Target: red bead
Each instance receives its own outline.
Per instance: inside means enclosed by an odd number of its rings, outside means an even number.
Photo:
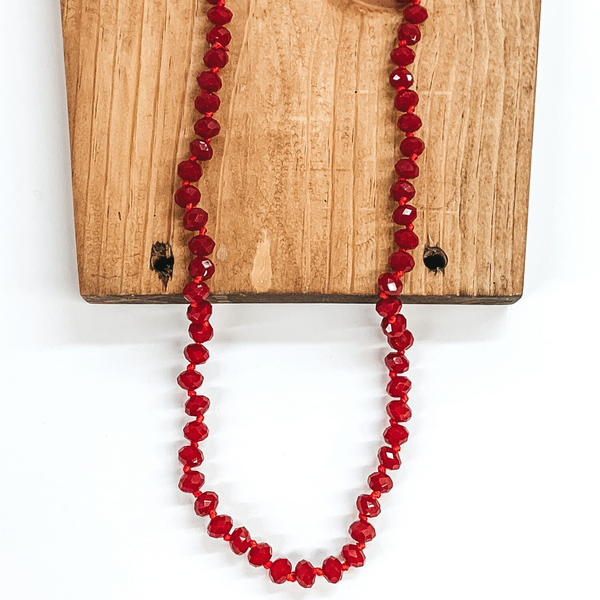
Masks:
[[[213,262],[209,259],[205,257],[194,258],[190,263],[188,269],[188,270],[192,278],[199,277],[203,279],[207,279],[211,278],[214,273],[215,269]]]
[[[405,112],[412,108],[416,107],[419,101],[419,97],[417,93],[412,90],[405,89],[397,92],[394,102],[394,105],[397,111]]]
[[[391,372],[398,373],[403,373],[407,371],[409,367],[409,362],[403,354],[397,353],[391,353],[386,356],[385,361],[386,366]]]
[[[381,326],[386,336],[391,337],[397,337],[401,335],[405,331],[406,327],[406,319],[403,315],[399,314],[393,317],[389,318],[383,318]]]
[[[212,312],[212,305],[207,301],[203,301],[194,306],[188,307],[187,314],[188,319],[193,323],[201,323],[207,320],[211,316]]]
[[[389,402],[386,409],[390,418],[398,422],[404,422],[409,421],[412,415],[411,410],[408,405],[404,402],[397,400]]]
[[[220,90],[222,86],[222,82],[219,76],[211,71],[207,71],[200,73],[197,79],[199,87],[207,91],[216,92]]]
[[[408,225],[412,223],[416,218],[417,214],[417,209],[413,206],[408,204],[399,206],[394,212],[392,216],[393,221],[399,225]]]
[[[230,542],[229,542],[232,550],[235,554],[240,555],[244,554],[249,548],[251,544],[251,537],[247,529],[243,527],[241,527],[234,530],[231,535]]]
[[[211,325],[206,320],[205,322],[196,324],[191,324],[189,328],[189,333],[191,338],[197,343],[203,343],[209,341],[213,336],[213,329]]]
[[[414,62],[415,58],[415,52],[411,49],[405,46],[399,46],[392,51],[390,56],[392,62],[400,66],[406,66]]]
[[[421,38],[420,28],[416,25],[411,23],[403,23],[398,30],[398,39],[401,41],[405,41],[407,45],[411,46],[419,42]]]
[[[386,474],[378,471],[369,476],[368,480],[368,484],[370,488],[374,491],[381,493],[386,493],[390,491],[393,486],[393,482],[391,478]]]
[[[421,118],[414,114],[407,113],[400,116],[397,125],[400,130],[406,133],[413,133],[422,127],[422,123]]]
[[[389,77],[390,85],[396,89],[401,88],[408,88],[412,86],[414,82],[414,77],[410,71],[403,67],[399,67],[392,72]]]
[[[198,181],[202,175],[202,168],[200,164],[195,161],[187,160],[179,163],[178,168],[178,174],[181,179],[189,181]]]
[[[229,9],[224,6],[216,6],[208,11],[207,15],[209,20],[213,23],[220,26],[224,25],[228,23],[232,20],[232,13]]]
[[[410,271],[414,268],[415,264],[413,257],[405,251],[402,250],[392,254],[389,261],[392,268],[396,271],[401,271],[405,273]]]
[[[381,465],[387,469],[391,470],[395,470],[399,468],[401,463],[400,459],[397,452],[393,448],[387,447],[381,447],[378,452],[378,459]]]
[[[207,437],[209,432],[208,428],[204,422],[192,421],[185,425],[183,432],[185,438],[193,442],[198,442],[203,441]]]
[[[360,543],[366,543],[372,540],[376,535],[374,527],[369,523],[365,521],[359,520],[351,524],[349,528],[349,532],[351,537],[356,541]]]
[[[289,560],[284,558],[281,558],[274,561],[273,562],[269,570],[269,574],[272,581],[277,584],[281,584],[285,582],[287,578],[292,572],[292,566]]]
[[[198,112],[202,113],[211,112],[215,112],[219,109],[220,105],[220,101],[219,97],[215,94],[207,91],[203,91],[200,95],[196,97],[195,103],[195,107]]]
[[[409,436],[408,432],[404,426],[397,424],[395,425],[391,425],[384,431],[383,436],[385,440],[390,446],[395,447],[399,446],[403,444],[407,441]]]
[[[209,352],[203,345],[199,344],[189,344],[184,350],[184,356],[190,363],[195,364],[204,364],[208,360],[209,356]]]
[[[194,370],[185,370],[178,376],[177,381],[180,386],[181,387],[186,390],[191,390],[196,389],[201,386],[204,378],[201,374]]]
[[[186,493],[193,493],[199,491],[203,484],[204,484],[205,478],[203,474],[196,471],[191,470],[183,474],[179,482],[179,486],[180,490]]]
[[[360,495],[357,499],[357,508],[360,514],[369,517],[375,517],[379,515],[381,511],[381,508],[378,500],[369,495],[363,494],[365,495]]]
[[[223,48],[210,48],[204,56],[204,62],[207,67],[212,68],[221,68],[225,66],[228,62],[228,55],[227,51]]]
[[[416,234],[408,229],[403,229],[395,232],[394,239],[399,248],[404,249],[413,249],[417,247],[419,243],[419,240]]]
[[[336,583],[341,580],[343,571],[341,562],[336,557],[330,556],[324,560],[322,566],[323,575],[328,582],[332,583]]]
[[[221,0],[206,0],[209,4],[214,5],[220,4],[219,3],[219,1]]]
[[[390,396],[395,397],[401,397],[407,394],[411,387],[411,382],[406,377],[401,376],[392,378],[387,387],[387,391]]]
[[[400,145],[400,150],[403,155],[409,157],[415,155],[421,155],[425,149],[425,145],[423,141],[419,138],[414,136],[409,136],[402,141]]]
[[[216,493],[208,491],[210,492],[204,492],[196,498],[194,506],[195,513],[199,516],[208,516],[212,511],[216,510],[218,503],[218,497]]]
[[[391,186],[390,193],[392,198],[398,202],[405,201],[410,201],[415,195],[415,189],[413,185],[409,182],[403,179],[399,179]]]
[[[219,43],[224,46],[226,46],[230,43],[231,39],[231,34],[229,30],[224,27],[220,27],[216,26],[211,29],[207,34],[206,38],[209,44]]]
[[[419,24],[425,21],[428,17],[428,11],[422,6],[413,4],[406,7],[404,11],[404,16],[405,20],[409,23],[415,24]]]
[[[220,133],[220,125],[214,118],[210,117],[203,117],[196,122],[194,126],[195,133],[199,136],[205,138],[212,138],[216,136]]]
[[[399,177],[410,179],[418,178],[419,172],[419,168],[417,164],[413,161],[409,159],[401,159],[395,163],[395,169]]]
[[[203,461],[203,453],[197,448],[193,446],[185,446],[180,449],[178,454],[179,460],[184,466],[192,467],[196,467],[200,465]]]
[[[302,560],[297,563],[295,570],[296,579],[301,586],[305,588],[309,588],[313,586],[316,576],[315,569],[311,563],[305,560]]]
[[[233,523],[231,517],[224,515],[218,515],[213,518],[209,522],[207,527],[208,535],[214,538],[219,538],[224,536],[228,534],[232,527]]]
[[[402,305],[401,301],[396,297],[391,297],[389,298],[381,299],[377,302],[376,306],[376,310],[379,315],[383,317],[390,317],[398,314],[401,309]]]
[[[405,350],[411,347],[414,341],[414,337],[407,329],[401,336],[393,338],[388,338],[388,342],[392,348],[399,351],[401,350]]]
[[[210,291],[208,287],[205,283],[201,282],[198,283],[194,282],[188,282],[184,287],[183,291],[183,295],[186,300],[190,302],[200,303],[208,297]]]
[[[208,142],[202,139],[195,139],[190,144],[190,151],[192,155],[197,157],[198,160],[205,161],[209,160],[213,157],[213,152],[212,148]]]
[[[250,549],[248,555],[248,559],[251,565],[259,567],[262,566],[270,560],[272,555],[272,550],[270,546],[266,543],[260,543]]]
[[[202,256],[206,256],[212,253],[214,249],[215,245],[214,240],[210,237],[206,235],[199,235],[194,237],[189,241],[188,246],[191,252],[196,255]]]
[[[183,225],[185,229],[190,230],[198,230],[204,227],[208,219],[208,213],[202,209],[198,208],[193,208],[185,213],[183,220]]]
[[[378,280],[378,284],[380,291],[385,293],[389,295],[395,296],[401,294],[402,290],[402,283],[397,276],[392,273],[385,273],[380,276]]]
[[[180,188],[176,191],[174,198],[176,204],[183,208],[190,204],[194,206],[199,202],[201,198],[201,194],[199,190],[195,187],[190,185],[185,185]]]
[[[200,395],[194,395],[188,399],[185,405],[185,411],[188,415],[196,417],[203,415],[207,411],[210,406],[210,400],[206,396]]]
[[[361,549],[356,545],[350,544],[343,547],[342,551],[342,555],[345,560],[349,566],[354,567],[359,567],[364,565],[365,560],[365,556]]]

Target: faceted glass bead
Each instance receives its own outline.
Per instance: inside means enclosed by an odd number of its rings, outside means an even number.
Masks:
[[[212,253],[214,249],[215,245],[214,240],[210,237],[206,235],[199,235],[194,237],[189,241],[188,246],[191,252],[196,255],[202,256],[206,256]]]
[[[414,206],[406,204],[398,207],[394,212],[392,216],[393,221],[399,225],[403,225],[405,226],[411,224],[416,218],[417,214],[417,210]]]
[[[381,465],[387,469],[391,470],[395,470],[399,468],[401,463],[398,453],[389,447],[381,447],[378,452],[378,459]]]
[[[177,381],[180,386],[181,387],[186,390],[192,390],[196,389],[201,386],[204,378],[200,373],[194,370],[185,370],[178,376]]]
[[[415,155],[421,155],[425,149],[425,145],[423,141],[419,138],[415,136],[408,136],[403,139],[400,145],[400,150],[403,155],[409,157]]]
[[[207,527],[208,535],[214,538],[219,538],[224,536],[228,534],[232,527],[233,523],[231,517],[224,515],[218,515],[211,519]]]
[[[185,446],[180,449],[178,454],[179,460],[184,466],[192,467],[196,467],[200,465],[203,461],[203,454],[200,449],[193,446]]]
[[[227,28],[223,27],[215,26],[208,32],[206,38],[209,44],[219,43],[224,46],[230,45],[231,37],[231,33]]]
[[[203,415],[209,409],[210,405],[210,399],[203,395],[194,395],[188,399],[185,405],[185,411],[189,416],[197,417]]]
[[[220,26],[224,25],[228,23],[232,20],[232,13],[229,9],[224,6],[216,6],[208,11],[207,15],[209,20],[213,23]]]
[[[187,160],[179,163],[178,168],[178,174],[181,179],[191,181],[198,181],[202,175],[202,168],[200,164],[195,161]]]
[[[185,299],[189,302],[201,303],[203,301],[208,297],[210,291],[208,287],[205,283],[201,282],[198,283],[194,282],[188,282],[184,287],[183,291],[183,295]]]
[[[422,123],[421,118],[414,114],[407,113],[400,116],[397,125],[400,130],[406,133],[413,133],[422,127]]]
[[[218,503],[218,497],[216,493],[208,491],[210,492],[204,492],[197,497],[194,506],[195,513],[199,516],[208,516],[212,511],[216,510]]]
[[[249,549],[251,541],[251,537],[248,531],[245,527],[239,527],[234,530],[231,535],[230,541],[230,545],[233,552],[238,555],[242,555]]]
[[[332,583],[336,583],[341,580],[343,571],[341,562],[336,557],[330,556],[323,561],[322,567],[323,575],[328,582]]]
[[[191,470],[183,474],[179,482],[179,487],[181,491],[188,493],[193,493],[199,491],[203,484],[204,484],[205,478],[203,474],[196,471]]]
[[[190,204],[194,206],[199,202],[201,198],[201,194],[199,190],[194,186],[190,185],[185,185],[180,188],[176,191],[174,198],[176,204],[183,208],[184,208]]]
[[[413,185],[409,182],[403,179],[399,179],[391,186],[390,193],[392,198],[398,202],[405,201],[410,201],[415,195],[415,189]]]
[[[407,394],[411,387],[411,382],[406,377],[401,376],[392,378],[387,387],[387,391],[390,396],[395,397],[401,397]]]
[[[354,567],[359,567],[364,565],[365,560],[365,556],[361,549],[356,545],[350,544],[343,547],[342,551],[342,555],[345,560],[349,566]]]
[[[401,425],[397,424],[395,425],[391,425],[384,431],[383,436],[385,440],[390,446],[395,447],[399,446],[405,443],[408,439],[409,435],[407,429]]]
[[[405,251],[402,250],[392,254],[389,261],[392,268],[396,271],[401,271],[405,273],[410,271],[414,268],[415,264],[413,257]]]
[[[197,78],[198,84],[200,88],[212,92],[216,92],[220,90],[222,86],[222,82],[219,76],[211,71],[206,71],[199,74]]]
[[[190,151],[192,155],[197,157],[197,159],[202,161],[206,161],[211,159],[213,155],[213,151],[211,146],[206,140],[202,139],[195,139],[190,144]]]
[[[403,373],[407,371],[409,367],[409,362],[407,358],[402,354],[398,353],[389,353],[385,359],[385,363],[389,371],[396,373]]]
[[[395,163],[395,169],[398,176],[404,178],[409,179],[413,179],[419,176],[419,168],[417,164],[413,161],[409,159],[401,159]]]
[[[389,402],[386,409],[390,418],[398,422],[405,422],[411,419],[412,414],[410,409],[408,405],[404,402],[397,400]]]
[[[205,53],[204,58],[204,63],[207,67],[212,68],[221,68],[225,66],[228,62],[228,55],[227,51],[223,48],[211,48]]]
[[[398,91],[395,97],[394,104],[395,108],[399,111],[404,112],[408,111],[412,107],[416,107],[419,102],[419,96],[415,91],[407,89]]]
[[[386,336],[391,337],[396,337],[402,335],[406,328],[406,319],[403,315],[399,314],[392,317],[383,319],[381,326]]]
[[[192,278],[199,277],[205,280],[211,278],[214,273],[215,269],[213,262],[209,259],[205,257],[197,257],[192,260],[189,265],[188,270]]]
[[[349,532],[351,537],[356,541],[360,543],[366,543],[372,540],[376,535],[374,527],[369,523],[362,520],[358,520],[351,524],[349,528]]]
[[[198,230],[204,227],[208,219],[208,213],[200,208],[193,208],[185,213],[183,220],[183,225],[185,229],[190,230]]]
[[[305,588],[309,588],[313,586],[316,576],[315,569],[311,563],[305,560],[302,560],[297,563],[295,570],[296,579],[301,586]]]
[[[419,240],[416,234],[408,229],[403,229],[395,232],[394,239],[399,248],[407,250],[408,249],[413,249],[417,247],[419,243]]]
[[[220,125],[214,118],[210,117],[203,117],[196,122],[194,126],[195,133],[199,136],[205,138],[212,138],[216,136],[220,133]]]
[[[412,86],[414,82],[414,77],[410,71],[403,67],[399,67],[390,74],[389,79],[391,86],[396,89],[401,88],[408,88]]]
[[[195,103],[195,107],[198,112],[202,113],[211,112],[215,112],[219,109],[220,105],[220,98],[215,94],[207,91],[203,91],[200,95],[196,97]]]
[[[385,293],[389,295],[395,296],[401,294],[402,290],[402,282],[392,273],[385,273],[380,276],[378,280],[378,284],[380,291]]]
[[[390,57],[392,62],[400,66],[406,66],[414,62],[415,58],[415,52],[411,49],[405,46],[399,46],[392,51]]]
[[[190,337],[197,343],[203,343],[209,341],[213,336],[213,329],[209,322],[205,320],[205,322],[196,324],[196,323],[190,325],[189,330]]]
[[[270,560],[272,555],[272,550],[270,546],[266,543],[260,543],[250,549],[248,555],[248,559],[250,564],[254,566],[262,566]]]
[[[401,350],[405,350],[411,347],[414,341],[414,337],[407,329],[401,336],[394,338],[388,338],[389,345],[394,349],[399,351]]]
[[[406,7],[404,11],[404,16],[405,20],[409,23],[415,24],[419,24],[425,21],[428,17],[428,11],[422,6],[413,4]]]
[[[201,344],[189,344],[184,350],[184,355],[187,360],[191,363],[196,365],[203,364],[207,361],[209,357],[209,353],[207,349]]]
[[[379,315],[383,317],[390,317],[398,314],[401,309],[402,305],[401,301],[396,297],[388,297],[390,298],[381,299],[377,302],[376,306],[376,310]]]
[[[212,305],[207,301],[203,301],[194,306],[189,306],[187,312],[187,316],[190,321],[197,324],[205,321],[211,316],[212,312]]]
[[[365,495],[360,495],[357,499],[357,508],[360,514],[369,517],[375,517],[379,515],[381,511],[381,508],[378,500],[369,495],[363,494]]]
[[[198,442],[203,441],[207,437],[209,432],[208,428],[204,422],[192,421],[185,425],[183,432],[185,438],[193,442]]]
[[[292,566],[289,560],[284,558],[280,558],[272,562],[269,572],[270,577],[273,582],[277,584],[281,584],[285,582],[292,571]]]
[[[419,42],[421,38],[420,28],[416,25],[411,23],[403,23],[398,30],[398,39],[401,41],[405,41],[407,45],[411,46]]]
[[[382,493],[386,493],[390,491],[393,486],[393,480],[386,474],[378,471],[369,476],[368,480],[368,484],[371,489],[378,492]]]

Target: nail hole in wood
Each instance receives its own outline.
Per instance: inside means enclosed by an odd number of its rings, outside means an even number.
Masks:
[[[150,261],[150,266],[151,270],[155,271],[166,289],[167,285],[173,274],[174,259],[170,245],[160,242],[155,242],[152,247]]]
[[[448,262],[448,258],[445,252],[440,248],[436,246],[426,246],[424,251],[423,262],[428,269],[435,274],[441,271],[443,274]]]

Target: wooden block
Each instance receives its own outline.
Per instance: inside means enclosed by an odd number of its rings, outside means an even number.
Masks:
[[[200,187],[210,220],[207,228],[216,241],[214,259],[217,269],[211,285],[215,301],[371,302],[376,295],[376,281],[394,247],[390,189],[402,136],[395,126],[394,91],[387,82],[403,4],[388,0],[228,0],[234,15],[229,63],[223,71],[222,105],[217,115],[223,131],[214,141],[215,158],[206,164]],[[62,0],[80,286],[82,297],[91,302],[179,302],[187,275],[189,233],[180,225],[183,211],[173,203],[177,163],[187,157],[195,120],[196,75],[202,68],[209,4],[197,0]],[[430,18],[423,26],[414,71],[427,150],[420,160],[421,176],[416,181],[419,216],[414,226],[422,242],[414,252],[417,266],[406,278],[406,299],[413,302],[510,303],[521,297],[523,281],[540,0],[426,0]],[[443,273],[429,271],[422,260],[427,246],[442,248],[449,260]]]

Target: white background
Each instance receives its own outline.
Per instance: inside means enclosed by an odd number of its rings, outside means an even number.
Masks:
[[[181,351],[187,340],[184,306],[91,306],[78,296],[70,179],[68,129],[58,0],[4,0],[0,6],[0,178],[1,218],[0,461],[0,598],[8,600],[104,600],[305,598],[401,598],[409,600],[600,599],[600,482],[598,225],[600,195],[598,2],[543,2],[525,295],[512,307],[406,306],[406,314],[418,342],[410,352],[413,379],[411,435],[392,493],[383,498],[383,513],[375,522],[378,537],[367,547],[367,564],[333,587],[320,579],[311,592],[289,584],[279,587],[204,532],[205,522],[193,514],[190,498],[178,491],[177,449],[182,445],[183,397],[173,380],[183,365]],[[216,307],[206,388],[214,403],[207,420],[212,433],[205,445],[207,479],[221,495],[223,510],[293,561],[305,556],[316,564],[346,543],[356,495],[364,490],[384,423],[385,348],[372,306],[238,305]]]

